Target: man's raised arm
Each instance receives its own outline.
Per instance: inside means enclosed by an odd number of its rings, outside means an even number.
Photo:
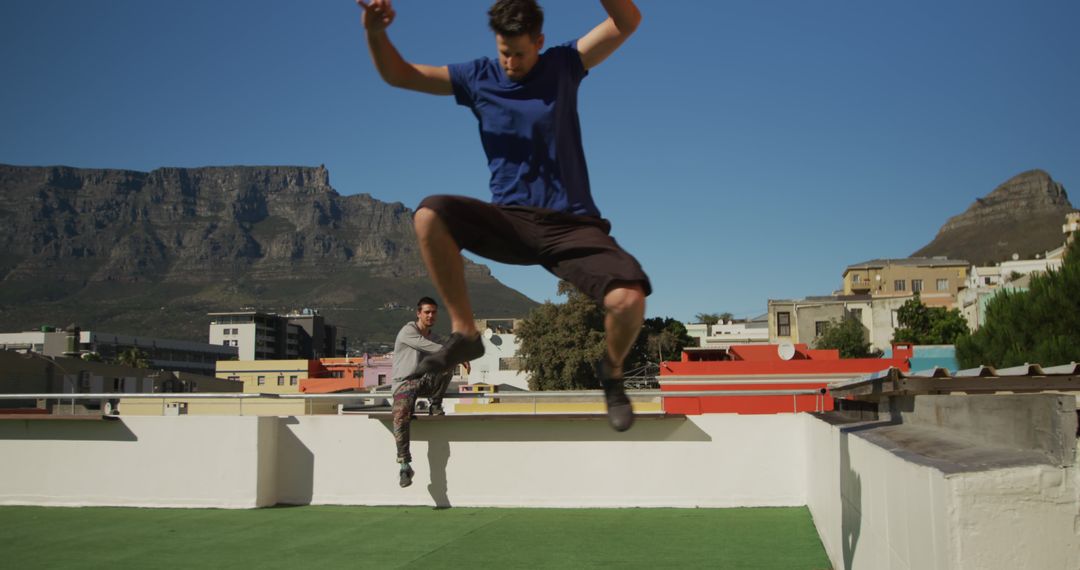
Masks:
[[[641,21],[642,17],[640,12],[632,0],[600,0],[609,17],[603,22],[579,39],[577,46],[585,69],[591,69],[603,61],[615,51],[637,28]]]
[[[387,36],[387,28],[394,20],[395,14],[390,0],[355,0],[363,11],[362,20],[371,57],[381,77],[392,86],[438,95],[453,95],[448,68],[409,63],[400,54]]]

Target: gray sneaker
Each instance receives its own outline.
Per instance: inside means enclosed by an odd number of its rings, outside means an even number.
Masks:
[[[414,470],[409,466],[404,467],[406,468],[400,470],[399,479],[399,485],[403,488],[411,486],[414,473]]]

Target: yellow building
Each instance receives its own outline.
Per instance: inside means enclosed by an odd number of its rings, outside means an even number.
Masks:
[[[296,394],[300,393],[300,379],[317,377],[324,368],[319,360],[298,360],[265,360],[217,361],[216,378],[243,381],[244,393]]]
[[[843,291],[845,295],[869,294],[873,297],[905,297],[918,293],[926,306],[953,307],[956,303],[956,296],[967,280],[970,264],[965,260],[913,257],[900,259],[878,259],[848,266],[843,273]]]

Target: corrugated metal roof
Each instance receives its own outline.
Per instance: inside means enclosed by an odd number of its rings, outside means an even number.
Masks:
[[[905,373],[897,368],[891,368],[850,380],[831,384],[828,391],[835,397],[853,397],[857,399],[874,399],[889,395],[962,392],[973,393],[1057,391],[1080,392],[1080,364],[1074,362],[1069,364],[1043,367],[1037,363],[998,369],[988,366],[983,366],[951,372],[943,367]]]

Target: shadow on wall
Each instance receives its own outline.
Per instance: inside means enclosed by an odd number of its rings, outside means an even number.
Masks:
[[[630,431],[623,433],[613,432],[605,418],[573,420],[518,419],[470,418],[478,421],[463,421],[420,422],[411,429],[411,441],[427,441],[427,457],[430,470],[429,492],[437,509],[452,507],[449,497],[447,470],[451,454],[450,442],[528,442],[551,441],[711,441],[711,437],[693,422],[679,418],[639,421]],[[392,420],[384,419],[380,421],[388,432],[387,437],[393,438]]]
[[[429,439],[427,457],[430,470],[430,482],[428,486],[428,491],[434,502],[436,509],[451,508],[448,491],[447,468],[450,456],[449,440],[438,438]]]
[[[300,505],[306,505],[311,503],[314,492],[314,456],[310,449],[304,444],[288,426],[299,424],[299,420],[295,417],[285,417],[278,432],[277,499],[279,504]],[[287,461],[287,465],[282,464]]]
[[[8,440],[33,440],[133,442],[138,441],[137,436],[121,421],[108,420],[4,420],[5,430],[0,438]],[[71,429],[71,421],[80,424],[79,429]]]
[[[861,499],[862,489],[860,475],[851,468],[850,462],[849,441],[850,435],[847,430],[840,429],[840,492],[842,524],[842,532],[841,537],[844,566],[844,570],[852,570],[855,551],[857,546],[861,529]]]

